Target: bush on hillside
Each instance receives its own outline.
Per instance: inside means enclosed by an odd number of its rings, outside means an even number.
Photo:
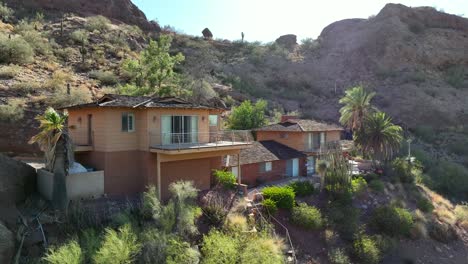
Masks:
[[[353,193],[359,196],[365,193],[367,189],[367,183],[365,179],[361,177],[357,177],[359,178],[352,179],[351,184],[352,189]]]
[[[61,70],[58,70],[53,72],[52,77],[45,82],[44,87],[48,89],[53,91],[57,91],[61,89],[65,89],[67,85],[72,79],[72,78],[71,74]]]
[[[265,263],[272,264],[283,264],[284,260],[283,253],[282,255],[283,246],[279,240],[273,238],[261,236],[256,238],[252,241],[247,240],[246,245],[242,247],[242,250],[240,254],[240,261],[236,263],[252,263],[261,264]]]
[[[20,120],[24,117],[24,111],[25,101],[26,100],[22,99],[17,98],[19,99],[12,99],[8,100],[7,104],[4,105],[0,105],[0,120],[6,122],[14,122]]]
[[[179,238],[175,237],[168,238],[168,245],[166,251],[166,259],[165,263],[169,264],[192,263],[199,263],[200,253],[199,251],[191,247],[189,243],[185,241],[183,241]]]
[[[83,45],[81,44],[86,44],[88,43],[89,33],[86,31],[81,29],[79,30],[73,31],[70,35],[70,39],[76,44]]]
[[[370,223],[373,228],[385,234],[393,236],[399,236],[401,235],[408,236],[412,227],[413,223],[413,216],[408,210],[391,205],[387,205],[376,208],[373,213]]]
[[[271,199],[266,199],[262,201],[262,205],[265,210],[268,214],[273,215],[276,213],[278,209],[275,202]]]
[[[293,189],[295,194],[300,197],[307,196],[313,194],[315,190],[314,191],[314,186],[311,182],[307,181],[295,181],[289,184],[289,186]]]
[[[141,245],[138,241],[136,236],[130,226],[131,225],[126,225],[120,228],[119,228],[118,232],[108,228],[106,229],[102,244],[99,250],[95,254],[93,259],[95,264],[102,264],[115,263],[117,264],[132,263],[141,250]]]
[[[236,181],[237,180],[235,175],[232,172],[223,170],[216,170],[215,169],[214,174],[217,184],[219,184],[225,188],[228,189],[232,189],[235,187]]]
[[[359,209],[354,207],[349,203],[331,202],[328,208],[328,217],[332,224],[338,232],[343,239],[350,241],[353,239],[359,227],[359,217],[360,213]]]
[[[372,237],[365,235],[360,235],[353,243],[353,249],[354,255],[361,261],[358,263],[369,264],[376,264],[380,262],[381,257],[381,253],[377,245],[377,244]]]
[[[315,229],[313,230],[319,229],[323,226],[324,222],[324,221],[320,212],[317,208],[313,206],[309,206],[305,203],[300,203],[300,204],[292,209],[292,213],[291,218],[293,222],[294,223],[300,226],[304,227],[308,229]]]
[[[49,98],[48,103],[52,106],[56,108],[74,105],[90,102],[92,98],[91,99],[91,94],[87,88],[85,87],[72,87],[70,96],[67,94],[66,89],[60,89],[54,93],[52,97]]]
[[[86,29],[92,32],[96,30],[102,32],[108,31],[110,28],[111,21],[107,18],[103,16],[99,15],[98,16],[88,17],[86,22],[85,25]]]
[[[269,199],[273,200],[278,208],[282,208],[287,209],[293,208],[295,203],[295,195],[294,191],[291,187],[287,186],[283,187],[277,186],[270,186],[272,187],[267,187],[262,190],[263,195],[265,199]]]
[[[103,85],[110,86],[118,84],[118,82],[119,82],[117,77],[113,72],[107,71],[94,70],[89,73],[90,78],[92,78],[98,80],[102,86]]]
[[[12,18],[14,13],[13,9],[10,8],[5,4],[1,2],[0,3],[0,20],[4,20],[7,21],[11,19],[9,18]]]
[[[415,181],[420,179],[422,174],[422,170],[421,166],[418,162],[408,163],[408,161],[403,158],[396,158],[392,163],[392,173],[394,177],[398,177],[399,180],[403,183],[414,183]]]
[[[0,63],[8,63],[23,64],[31,62],[33,59],[34,51],[32,47],[20,36],[12,36],[10,40],[6,34],[0,33]]]
[[[344,250],[340,248],[332,248],[328,253],[328,259],[331,264],[347,264],[351,263],[351,262],[348,256]]]
[[[38,92],[40,90],[43,88],[41,84],[39,82],[33,81],[17,81],[12,84],[11,89],[16,90],[14,91],[23,94],[21,95],[26,95]]]
[[[417,205],[418,209],[419,209],[423,212],[427,213],[432,211],[433,209],[434,211],[434,207],[431,201],[428,199],[424,197],[420,197],[417,201]]]
[[[457,239],[458,237],[456,232],[453,226],[447,223],[435,221],[433,221],[429,226],[429,234],[431,238],[440,242],[444,243],[448,243]]]
[[[203,237],[203,241],[201,247],[201,251],[204,257],[202,262],[208,264],[225,263],[237,263],[238,257],[240,250],[240,242],[239,240],[228,235],[215,230],[213,230]]]
[[[80,246],[76,240],[72,240],[59,247],[55,248],[50,248],[43,259],[46,263],[53,264],[79,264],[84,263],[84,258],[83,253]]]
[[[378,192],[383,192],[385,187],[383,181],[382,181],[378,179],[373,179],[375,180],[370,181],[369,186],[373,191]]]
[[[468,200],[468,170],[460,164],[454,162],[448,161],[440,161],[429,169],[428,173],[429,177],[423,178],[423,182],[429,187],[434,190],[445,195],[463,200]]]
[[[52,48],[48,40],[41,35],[40,33],[35,30],[28,30],[30,31],[25,31],[21,33],[21,34],[23,38],[33,49],[35,53],[39,55],[43,55],[47,56],[52,54]]]
[[[94,255],[99,249],[101,245],[102,241],[101,237],[100,236],[96,230],[92,228],[88,228],[83,231],[80,235],[79,239],[81,248],[84,255],[84,263],[91,263]]]
[[[0,79],[11,79],[15,77],[19,72],[20,71],[20,67],[16,65],[12,65],[8,66],[4,66],[0,67]]]

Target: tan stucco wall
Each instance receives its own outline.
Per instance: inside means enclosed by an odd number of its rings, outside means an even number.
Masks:
[[[98,198],[104,194],[104,171],[95,171],[93,172],[82,173],[72,174],[66,176],[66,180],[67,194],[70,200],[85,198]],[[43,170],[38,170],[37,183],[38,190],[40,194],[44,196],[47,200],[51,200],[53,193],[53,174],[47,171]]]
[[[280,143],[300,151],[305,151],[306,149],[307,136],[309,132],[290,132],[268,131],[256,131],[257,141],[270,140],[274,140]],[[340,140],[341,135],[341,131],[326,131],[326,142],[335,141]],[[287,138],[281,138],[280,134],[287,134]]]

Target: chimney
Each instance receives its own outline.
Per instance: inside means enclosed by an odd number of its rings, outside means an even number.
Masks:
[[[281,123],[285,122],[290,119],[297,119],[300,117],[293,115],[282,115],[281,117],[281,121],[280,121]]]

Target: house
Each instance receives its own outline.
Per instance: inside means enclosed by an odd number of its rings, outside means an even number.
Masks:
[[[262,183],[281,179],[287,176],[295,177],[306,175],[306,155],[303,153],[278,142],[271,140],[253,142],[250,148],[241,149],[239,157],[240,157],[240,163],[237,155],[225,157],[223,166],[234,173],[233,174],[237,176],[239,175],[239,166],[240,164],[242,179],[242,183],[252,187]]]
[[[214,169],[221,169],[223,156],[230,155],[238,155],[241,150],[250,146],[252,139],[249,131],[220,131],[220,116],[225,110],[221,107],[194,104],[175,97],[159,97],[130,96],[106,94],[96,102],[72,106],[64,108],[69,113],[68,123],[70,135],[75,145],[75,159],[85,166],[104,171],[104,192],[108,195],[125,195],[144,191],[147,185],[156,185],[161,198],[166,199],[169,195],[168,187],[170,183],[180,180],[192,180],[196,187],[202,190],[209,189],[212,183],[212,173]]]
[[[256,139],[258,141],[272,140],[304,153],[307,157],[307,175],[311,175],[315,173],[315,168],[316,160],[325,149],[328,142],[333,142],[340,141],[341,133],[344,129],[339,126],[335,125],[308,119],[299,119],[293,116],[283,116],[281,122],[255,129]]]

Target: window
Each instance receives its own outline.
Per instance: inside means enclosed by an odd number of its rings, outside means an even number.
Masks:
[[[186,143],[194,143],[198,142],[198,116],[162,116],[161,131],[163,144]]]
[[[264,162],[266,163],[262,163],[260,166],[260,172],[268,172],[272,170],[272,162]]]
[[[135,121],[134,114],[132,113],[123,113],[122,116],[122,131],[125,132],[131,132],[135,131]]]
[[[218,124],[218,115],[209,115],[209,126],[217,126]]]

